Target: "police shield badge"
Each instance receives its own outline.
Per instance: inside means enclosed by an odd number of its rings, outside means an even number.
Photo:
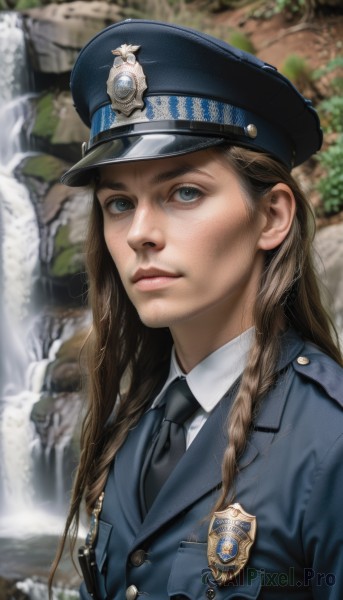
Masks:
[[[252,544],[254,543],[256,531],[256,517],[245,512],[240,504],[236,503],[228,506],[226,510],[214,513],[209,526],[208,543],[207,553],[209,566],[218,585],[223,586],[233,579],[240,572],[247,562]]]
[[[147,89],[146,80],[143,70],[136,58],[135,53],[139,50],[140,46],[136,46],[124,44],[112,51],[115,56],[113,67],[111,68],[107,82],[107,92],[110,97],[113,110],[122,112],[125,116],[129,116],[135,109],[142,108],[144,104],[142,98],[143,93]]]

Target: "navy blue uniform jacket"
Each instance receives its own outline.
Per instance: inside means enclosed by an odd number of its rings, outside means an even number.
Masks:
[[[217,599],[302,600],[343,600],[343,370],[314,346],[303,342],[293,331],[284,336],[277,385],[266,397],[256,418],[250,440],[240,461],[240,471],[235,484],[235,501],[240,503],[245,511],[257,517],[256,539],[247,564],[233,585],[218,587],[212,583],[207,560],[207,543],[209,516],[221,482],[221,464],[226,444],[226,420],[237,386],[233,387],[216,407],[164,486],[143,522],[140,515],[138,487],[141,466],[147,445],[157,426],[159,409],[147,411],[132,431],[117,456],[107,482],[96,547],[99,596],[101,600],[125,600],[127,587],[134,585],[145,600]],[[304,365],[297,361],[298,356],[306,356],[310,361]],[[83,584],[80,598],[90,600]]]

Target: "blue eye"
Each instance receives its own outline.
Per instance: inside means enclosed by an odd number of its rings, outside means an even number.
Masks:
[[[133,206],[132,202],[125,198],[116,198],[118,199],[113,199],[108,202],[107,205],[108,210],[113,214],[117,214],[125,212],[132,209],[134,207]]]
[[[202,194],[200,190],[194,187],[189,186],[185,186],[180,188],[175,192],[176,199],[181,202],[190,202],[198,200],[201,196]]]

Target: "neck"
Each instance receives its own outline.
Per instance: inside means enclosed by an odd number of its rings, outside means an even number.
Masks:
[[[176,325],[171,328],[177,359],[182,370],[187,373],[191,370],[205,358],[210,354],[248,329],[253,325],[252,318],[245,318],[244,320],[240,314],[238,320],[230,319],[229,323],[223,324],[222,315],[212,316],[211,322],[207,319],[199,320],[194,320],[183,323],[181,328]]]

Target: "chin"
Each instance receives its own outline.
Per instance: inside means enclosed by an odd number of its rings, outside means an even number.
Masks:
[[[154,309],[148,310],[137,310],[140,319],[145,326],[152,328],[170,328],[173,324],[181,319],[182,321],[182,315],[175,314],[173,311],[159,310],[155,305]]]
[[[140,319],[144,325],[150,328],[166,328],[170,327],[170,320],[165,317],[159,317],[155,315],[151,316],[152,315],[146,316],[148,315],[139,315]]]

